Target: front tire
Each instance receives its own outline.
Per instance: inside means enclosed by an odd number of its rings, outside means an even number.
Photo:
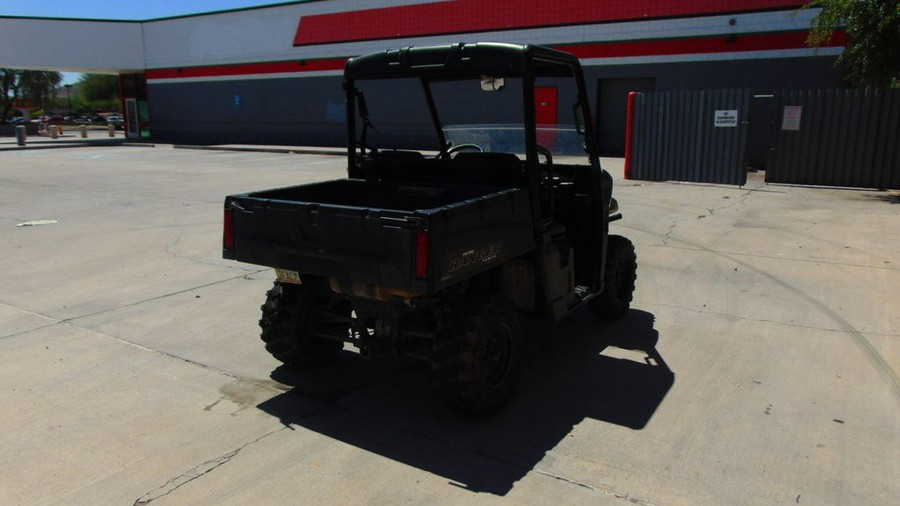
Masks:
[[[501,296],[495,296],[482,305],[477,312],[449,325],[442,334],[436,345],[433,362],[433,381],[444,402],[461,413],[474,416],[483,416],[494,412],[506,404],[515,391],[519,376],[523,344],[521,324],[518,313],[511,303]]]
[[[285,365],[304,367],[319,365],[333,359],[343,347],[343,342],[336,339],[326,339],[316,336],[325,333],[338,338],[349,333],[349,324],[344,324],[341,320],[350,316],[350,309],[347,303],[335,302],[333,296],[323,283],[311,283],[299,285],[287,284],[275,281],[273,288],[268,291],[265,303],[261,306],[262,316],[259,322],[261,329],[261,338],[264,342],[266,350]]]
[[[637,265],[634,245],[630,240],[622,236],[610,235],[608,239],[606,268],[604,276],[604,290],[588,302],[588,306],[594,315],[605,320],[614,320],[623,316],[628,310],[633,299],[633,294],[635,287]]]

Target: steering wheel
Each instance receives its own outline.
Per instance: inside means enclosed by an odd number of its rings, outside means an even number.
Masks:
[[[446,152],[446,157],[451,158],[453,154],[458,152],[470,150],[475,152],[479,152],[483,153],[484,149],[479,145],[470,143],[461,144],[450,147]]]
[[[548,149],[540,145],[536,145],[535,150],[539,155],[543,155],[546,159],[546,165],[542,165],[540,168],[540,173],[542,181],[542,186],[549,188],[555,187],[558,183],[558,178],[553,176],[553,171],[552,164],[553,166],[552,152]]]

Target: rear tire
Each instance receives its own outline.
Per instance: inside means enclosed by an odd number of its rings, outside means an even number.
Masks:
[[[433,360],[433,383],[446,404],[464,414],[475,416],[483,416],[493,413],[506,404],[514,392],[518,382],[523,344],[522,331],[518,313],[511,303],[501,296],[495,296],[482,305],[478,312],[448,326],[439,338],[435,348]]]
[[[287,284],[276,281],[272,289],[267,292],[266,302],[261,306],[262,316],[259,322],[261,329],[261,338],[264,342],[266,350],[275,358],[287,365],[305,367],[321,364],[333,359],[343,347],[343,341],[315,337],[315,333],[324,332],[335,336],[346,335],[349,331],[349,324],[340,323],[335,316],[350,318],[350,307],[346,302],[336,303],[333,296],[323,283],[311,283],[299,285]]]
[[[606,269],[604,277],[604,290],[588,302],[588,306],[594,315],[605,320],[613,320],[621,317],[629,310],[635,287],[637,265],[634,245],[630,240],[622,236],[610,235],[608,239]]]

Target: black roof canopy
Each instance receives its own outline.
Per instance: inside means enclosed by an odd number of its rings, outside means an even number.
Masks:
[[[532,75],[554,76],[571,75],[581,68],[578,59],[572,54],[537,45],[520,45],[500,43],[457,43],[443,46],[410,47],[373,53],[350,59],[345,66],[344,76],[348,79],[374,79],[416,77],[426,79],[447,79],[476,78],[482,75],[489,75],[509,77]]]

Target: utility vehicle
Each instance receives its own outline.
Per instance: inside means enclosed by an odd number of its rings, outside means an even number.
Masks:
[[[431,361],[433,385],[447,403],[465,414],[487,414],[503,407],[514,391],[520,371],[523,346],[520,313],[533,313],[557,322],[584,304],[601,319],[618,318],[629,309],[636,276],[635,250],[628,238],[608,234],[610,222],[622,218],[612,194],[612,178],[600,165],[582,70],[576,56],[541,46],[479,43],[390,50],[349,59],[344,74],[348,144],[348,178],[228,196],[224,203],[224,258],[273,267],[278,277],[264,302],[260,324],[266,349],[283,363],[300,367],[324,364],[349,343],[364,357],[403,354]]]

